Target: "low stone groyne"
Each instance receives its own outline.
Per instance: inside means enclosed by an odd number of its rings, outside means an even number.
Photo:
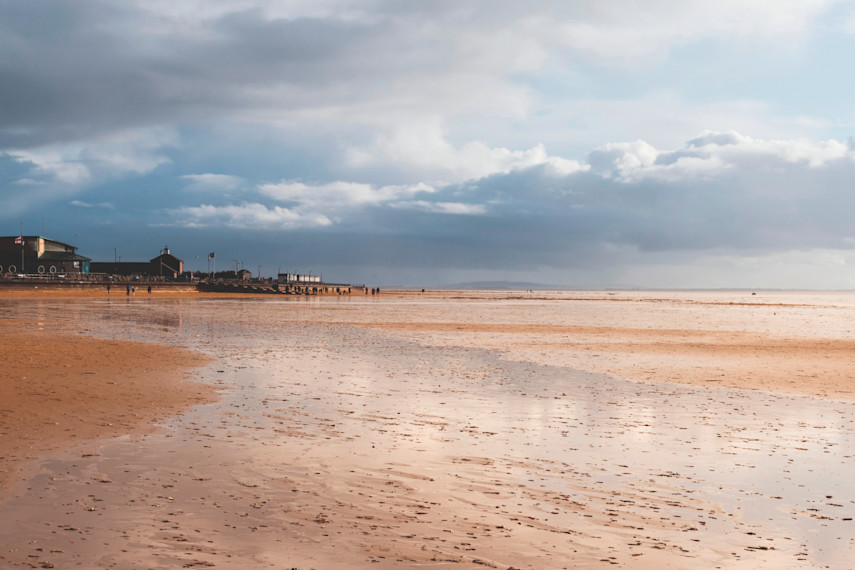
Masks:
[[[197,286],[199,291],[204,292],[256,294],[301,295],[351,295],[353,287],[349,285],[285,285],[269,283],[200,282]]]

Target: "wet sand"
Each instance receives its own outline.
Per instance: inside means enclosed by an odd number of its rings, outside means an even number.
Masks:
[[[755,300],[744,294],[553,294],[461,293],[434,295],[384,293],[380,298],[270,299],[241,298],[0,300],[0,317],[30,327],[39,322],[72,322],[88,337],[187,346],[214,360],[193,377],[223,391],[220,400],[160,422],[158,431],[113,437],[51,452],[32,462],[0,505],[0,565],[15,567],[154,568],[197,567],[244,568],[423,567],[567,568],[586,567],[671,568],[846,567],[853,554],[855,416],[850,394],[849,324],[855,305],[848,295],[774,295]]]
[[[111,340],[100,340],[47,327],[43,324],[0,320],[0,357],[4,370],[0,393],[0,491],[7,489],[22,463],[39,457],[47,452],[81,442],[126,434],[150,431],[154,423],[197,404],[214,401],[217,395],[209,385],[181,381],[187,369],[201,366],[209,360],[197,353],[171,346]]]

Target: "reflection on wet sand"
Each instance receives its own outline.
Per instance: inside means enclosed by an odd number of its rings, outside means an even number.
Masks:
[[[219,401],[168,421],[160,432],[91,443],[39,463],[26,483],[3,504],[1,562],[15,567],[46,560],[59,567],[79,564],[101,567],[447,567],[546,568],[619,565],[630,567],[845,567],[853,556],[853,403],[785,393],[657,382],[639,383],[566,367],[585,340],[567,327],[592,327],[674,330],[703,315],[706,329],[776,335],[786,339],[820,334],[793,325],[814,307],[823,317],[828,341],[847,341],[844,323],[850,305],[834,301],[778,299],[774,306],[735,305],[705,304],[679,298],[617,302],[604,296],[585,300],[512,298],[507,295],[460,298],[386,295],[382,300],[340,299],[297,301],[182,299],[123,304],[94,300],[1,303],[2,313],[28,323],[69,321],[97,336],[159,341],[192,347],[216,359],[199,373],[203,381],[226,389]],[[600,337],[596,354],[613,359]],[[552,331],[525,325],[553,325]],[[456,323],[453,328],[424,323]]]

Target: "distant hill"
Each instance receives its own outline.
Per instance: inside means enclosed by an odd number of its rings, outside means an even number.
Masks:
[[[481,290],[565,290],[574,288],[566,286],[527,282],[505,281],[477,281],[475,282],[469,282],[439,286],[438,288],[443,289]]]

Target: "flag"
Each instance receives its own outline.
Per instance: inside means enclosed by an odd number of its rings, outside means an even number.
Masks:
[[[23,238],[21,237],[16,237],[15,240],[15,244],[22,245],[23,245]]]
[[[208,259],[211,259],[215,257],[215,252],[211,252],[210,254],[209,252]]]

